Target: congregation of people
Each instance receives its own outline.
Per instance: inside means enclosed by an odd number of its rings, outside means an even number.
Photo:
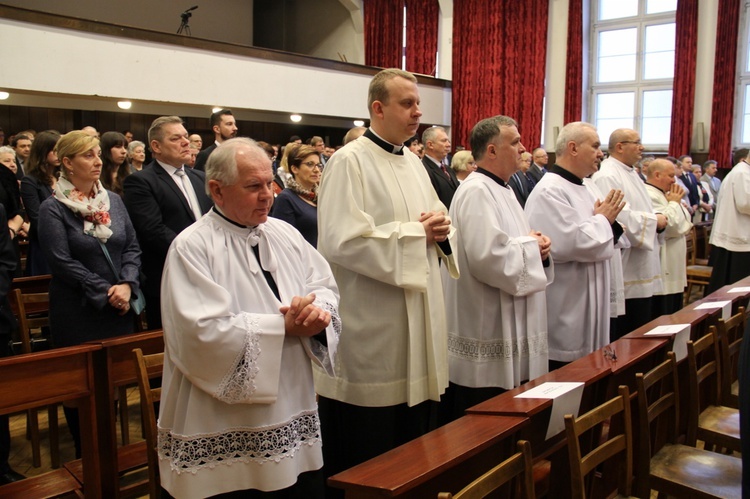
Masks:
[[[305,141],[293,135],[285,145],[244,138],[230,109],[219,110],[209,117],[214,140],[209,146],[176,115],[156,118],[141,142],[128,131],[18,132],[0,154],[0,218],[9,228],[0,238],[0,271],[21,276],[19,239],[28,238],[26,275],[50,275],[50,334],[56,348],[131,333],[143,326],[164,331],[165,359],[158,423],[160,474],[165,497],[340,497],[340,491],[326,487],[325,479],[459,418],[470,407],[600,349],[655,318],[681,309],[685,299],[687,238],[695,224],[711,223],[711,282],[705,293],[750,276],[750,150],[736,150],[733,168],[720,180],[716,160],[693,166],[692,157],[647,156],[638,131],[618,128],[605,138],[588,122],[567,123],[558,133],[552,162],[542,146],[527,150],[514,117],[494,116],[480,120],[472,129],[468,148],[453,148],[446,128],[430,127],[417,136],[421,115],[418,82],[411,73],[387,68],[371,79],[368,93],[369,127],[355,127],[336,148],[317,135]],[[7,466],[7,446],[0,437],[0,481],[23,479]],[[65,406],[65,417],[80,456],[77,410]],[[1,335],[10,336],[12,321],[0,316]],[[1,418],[0,434],[8,431],[7,417]]]

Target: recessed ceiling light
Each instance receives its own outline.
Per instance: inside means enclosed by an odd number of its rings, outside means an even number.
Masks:
[[[364,121],[362,120],[354,120],[353,123],[355,126],[360,127],[364,126]]]
[[[213,107],[212,109],[212,113],[216,113],[223,110],[225,108],[221,107]]]
[[[8,99],[10,95],[9,93],[4,91],[0,91],[0,100],[4,100]]]
[[[117,104],[120,109],[127,110],[131,108],[132,104],[132,102],[130,101],[118,101],[118,103]]]
[[[297,114],[292,114],[290,117],[291,121],[297,123],[301,121],[302,117],[301,115]]]

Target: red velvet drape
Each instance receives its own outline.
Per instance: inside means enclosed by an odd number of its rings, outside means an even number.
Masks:
[[[567,66],[565,86],[564,115],[564,124],[582,120],[583,78],[583,11],[582,0],[570,0],[569,5],[567,51]]]
[[[364,0],[363,5],[365,49],[365,65],[387,68],[402,68],[403,13],[404,0]]]
[[[674,72],[672,110],[669,150],[670,155],[676,157],[690,152],[694,107],[698,30],[698,0],[678,0],[676,14],[675,68]]]
[[[435,76],[436,62],[436,57],[438,42],[439,5],[438,0],[405,0],[406,10],[406,70],[412,72]]]
[[[719,4],[714,73],[714,83],[709,154],[709,159],[716,159],[720,168],[728,168],[732,166],[732,138],[733,124],[736,68],[737,64],[737,51],[741,0],[721,0]]]
[[[471,129],[479,120],[499,114],[508,115],[518,121],[523,144],[529,149],[538,146],[541,138],[541,129],[547,42],[548,0],[526,0],[522,2],[515,0],[454,0],[453,47],[452,142],[456,145],[464,145],[468,148]]]

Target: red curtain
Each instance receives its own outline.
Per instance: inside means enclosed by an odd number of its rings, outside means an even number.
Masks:
[[[548,16],[548,0],[527,0],[520,2],[513,0],[454,0],[453,46],[452,143],[468,147],[471,129],[479,120],[499,114],[509,115],[518,122],[523,144],[529,149],[538,146],[541,138],[542,111],[544,94]]]
[[[412,72],[435,76],[437,46],[438,48],[438,27],[440,10],[438,0],[406,0],[406,70]]]
[[[570,0],[569,5],[567,51],[567,68],[565,86],[564,115],[564,124],[582,120],[583,80],[583,11],[582,0]]]
[[[363,0],[363,6],[365,45],[365,65],[387,68],[402,68],[403,13],[404,0]]]
[[[698,30],[698,0],[678,0],[676,14],[676,39],[671,126],[669,150],[670,155],[676,157],[690,152],[694,107]]]
[[[709,159],[716,159],[720,168],[728,168],[732,166],[732,145],[735,86],[740,9],[741,0],[721,0],[719,4],[714,73],[714,83],[709,154]]]

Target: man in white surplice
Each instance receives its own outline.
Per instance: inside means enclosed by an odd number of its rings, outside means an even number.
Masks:
[[[283,491],[285,497],[322,497],[324,487],[320,427],[313,384],[311,359],[330,373],[340,325],[337,312],[338,291],[327,262],[287,223],[267,216],[273,201],[273,175],[269,158],[251,139],[229,139],[209,157],[206,166],[207,187],[216,207],[174,239],[168,254],[162,284],[162,312],[165,342],[165,359],[159,423],[159,461],[162,486],[175,498],[200,498],[237,491]]]
[[[600,171],[591,177],[602,192],[618,189],[624,193],[626,204],[617,219],[624,229],[631,246],[622,250],[622,256],[625,292],[625,315],[617,318],[616,331],[610,331],[610,340],[613,341],[648,322],[660,314],[653,310],[651,297],[662,290],[661,271],[657,233],[666,227],[667,220],[664,215],[655,213],[644,183],[633,166],[641,159],[644,148],[637,131],[630,129],[617,129],[610,135],[608,149],[610,156],[602,162]]]
[[[531,225],[549,235],[555,243],[551,253],[554,259],[556,279],[546,289],[550,368],[559,367],[559,363],[569,363],[609,344],[610,296],[610,260],[618,250],[614,245],[623,233],[623,228],[615,221],[624,204],[622,191],[611,189],[603,199],[597,199],[583,183],[583,179],[596,172],[603,157],[596,128],[585,122],[568,123],[560,132],[556,144],[556,161],[532,192],[527,201],[525,211]]]
[[[341,291],[341,312],[344,328],[336,359],[336,378],[329,378],[316,369],[315,378],[322,424],[326,473],[335,473],[371,458],[429,431],[429,400],[438,400],[448,384],[446,324],[439,261],[456,276],[458,272],[453,260],[450,240],[455,232],[420,160],[402,144],[415,134],[421,117],[419,92],[414,75],[400,70],[388,69],[380,72],[371,80],[368,97],[370,127],[362,136],[346,145],[332,156],[324,172],[318,198],[318,249],[330,264]]]
[[[551,242],[544,234],[531,229],[521,207],[507,182],[518,169],[521,155],[525,150],[515,121],[505,116],[498,116],[478,122],[471,131],[471,149],[478,166],[461,184],[453,199],[449,213],[458,230],[457,256],[462,275],[456,282],[443,272],[449,330],[448,341],[449,367],[451,386],[442,404],[454,419],[466,408],[547,372],[547,324],[544,292],[549,279],[544,267],[549,255]]]
[[[654,305],[661,315],[670,315],[683,308],[683,290],[687,286],[686,259],[687,244],[686,235],[693,227],[690,214],[686,207],[681,204],[685,189],[676,184],[675,164],[665,159],[656,159],[649,167],[646,187],[656,212],[663,214],[667,217],[668,223],[661,236],[660,257],[662,276],[663,290],[654,296]]]

